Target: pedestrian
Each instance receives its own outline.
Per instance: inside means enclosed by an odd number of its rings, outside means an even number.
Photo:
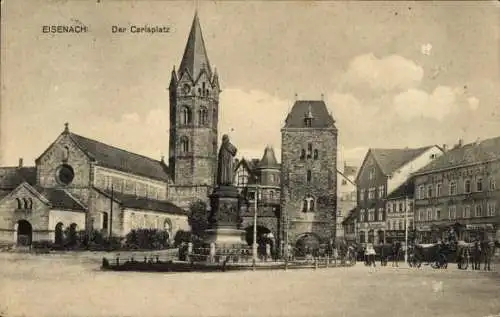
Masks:
[[[369,243],[367,246],[366,251],[368,258],[368,265],[371,267],[373,264],[373,267],[377,267],[376,266],[375,260],[376,252],[374,248],[373,244]]]

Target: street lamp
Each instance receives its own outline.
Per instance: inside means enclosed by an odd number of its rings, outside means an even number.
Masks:
[[[254,205],[254,209],[253,230],[253,242],[252,246],[253,260],[253,266],[255,270],[255,266],[257,259],[257,214],[258,204],[259,190],[259,186],[257,183],[257,178],[256,180],[255,189]]]

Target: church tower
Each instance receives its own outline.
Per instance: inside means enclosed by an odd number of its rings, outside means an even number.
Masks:
[[[220,88],[216,69],[212,71],[207,54],[197,12],[194,17],[182,60],[178,70],[173,69],[169,88],[170,94],[170,130],[169,153],[169,164],[175,186],[186,188],[212,186],[215,181],[217,153],[218,112]]]

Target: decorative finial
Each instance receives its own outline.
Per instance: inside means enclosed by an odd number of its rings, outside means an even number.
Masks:
[[[70,132],[69,131],[69,123],[67,122],[63,125],[65,126],[64,131],[66,133]]]
[[[295,100],[298,100],[298,95],[296,92],[294,95]]]

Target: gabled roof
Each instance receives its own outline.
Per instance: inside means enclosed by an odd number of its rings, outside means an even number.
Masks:
[[[304,119],[309,115],[312,119],[310,128],[335,128],[334,124],[335,122],[333,118],[329,113],[326,104],[321,100],[296,100],[292,108],[286,119],[284,128],[306,128]]]
[[[451,168],[490,161],[500,159],[500,137],[496,137],[494,138],[487,139],[480,142],[475,142],[451,149],[415,173],[416,175]]]
[[[369,152],[371,152],[375,160],[384,174],[388,176],[404,165],[416,158],[422,154],[434,146],[427,146],[425,147],[410,149],[411,148],[400,149],[370,149]]]
[[[265,148],[264,153],[262,158],[259,163],[258,161],[257,168],[262,169],[268,168],[273,169],[278,169],[280,166],[277,161],[275,156],[274,149],[270,146],[269,145]]]
[[[133,174],[164,181],[169,181],[170,179],[167,165],[162,161],[155,160],[147,157],[114,147],[98,141],[94,140],[69,132],[68,132],[71,138],[81,150],[85,152],[89,157],[96,161],[97,165],[114,169]]]
[[[42,195],[50,202],[52,208],[56,209],[73,210],[83,211],[87,209],[85,205],[72,196],[70,193],[63,189],[51,188],[43,188],[39,186],[35,186],[35,189]]]
[[[187,70],[195,82],[203,70],[207,72],[208,77],[211,78],[212,74],[207,54],[199,20],[197,12],[195,14],[183,56],[179,69],[179,74],[183,73]]]
[[[19,186],[21,183],[26,182],[31,185],[35,185],[36,181],[36,167],[0,167],[0,189],[12,190]]]
[[[98,192],[110,198],[113,196],[113,200],[121,204],[123,207],[135,209],[148,210],[161,212],[169,214],[182,215],[187,216],[187,212],[173,203],[167,201],[159,200],[131,195],[118,192],[114,192],[112,196],[110,191],[104,191],[94,188]]]

